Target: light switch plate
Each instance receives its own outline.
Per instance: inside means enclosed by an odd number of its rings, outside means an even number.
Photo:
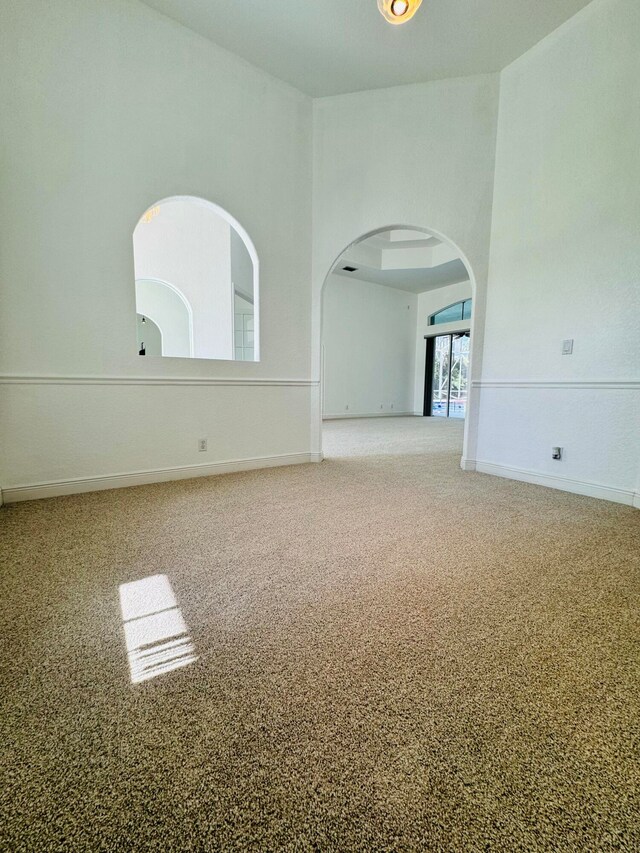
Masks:
[[[573,349],[574,339],[568,339],[563,341],[562,346],[562,355],[569,355],[573,353]]]

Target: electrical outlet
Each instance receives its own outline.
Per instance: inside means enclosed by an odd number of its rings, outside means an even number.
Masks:
[[[345,411],[348,411],[349,409],[349,405],[346,405],[345,407]]]
[[[559,461],[563,460],[562,459],[563,453],[563,448],[561,447],[553,447],[552,450],[552,459]]]
[[[573,349],[574,339],[567,339],[562,342],[562,355],[570,355],[573,353]]]
[[[205,438],[203,438],[198,440],[198,448],[199,452],[206,452],[208,449],[208,440]]]

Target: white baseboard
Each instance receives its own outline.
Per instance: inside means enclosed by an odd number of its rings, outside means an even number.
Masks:
[[[2,496],[5,503],[9,503],[103,490],[114,489],[147,484],[210,476],[243,471],[308,463],[322,462],[323,456],[319,453],[296,453],[185,466],[59,481],[3,488]]]
[[[466,471],[474,470],[478,472],[534,484],[591,497],[610,501],[640,508],[640,493],[634,491],[542,473],[478,460],[466,460],[462,459],[461,466]]]
[[[335,414],[325,414],[321,417],[324,420],[351,419],[356,418],[394,417],[401,417],[414,416],[417,414],[412,411],[397,412],[392,412],[355,413],[351,412],[347,412]]]
[[[465,457],[461,457],[460,466],[462,470],[467,471],[476,471],[476,461],[469,459]]]

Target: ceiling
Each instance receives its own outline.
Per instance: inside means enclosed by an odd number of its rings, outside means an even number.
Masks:
[[[499,71],[588,4],[589,0],[424,0],[414,18],[402,26],[390,26],[378,12],[376,0],[226,0],[143,0],[148,5],[313,97]]]
[[[390,270],[382,271],[358,269],[357,273],[348,273],[336,270],[336,275],[357,279],[417,294],[452,284],[468,280],[466,269],[462,261],[458,259],[444,264],[433,270],[418,269],[410,270]]]
[[[465,265],[452,248],[426,233],[395,230],[375,235],[353,245],[346,250],[334,267],[332,272],[339,276],[377,284],[417,294],[455,283],[468,281],[469,277]],[[347,271],[343,267],[353,267],[354,271]]]

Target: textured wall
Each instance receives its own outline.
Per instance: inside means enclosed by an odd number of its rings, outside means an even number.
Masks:
[[[640,28],[640,5],[634,0],[597,0],[502,73],[490,266],[482,382],[478,461],[558,478],[557,486],[588,488],[589,484],[606,487],[596,493],[630,502],[638,485],[640,454],[640,336],[637,331],[640,314],[640,118],[640,53],[636,44]],[[559,463],[551,460],[551,446],[565,446],[565,459]],[[562,355],[562,340],[575,339],[573,355]]]
[[[0,113],[3,117],[3,189],[0,195],[2,304],[0,315],[0,367],[2,402],[0,407],[1,483],[3,488],[48,481],[223,461],[251,456],[307,452],[309,448],[310,368],[311,100],[144,6],[128,0],[26,0],[4,8],[0,52]],[[150,203],[182,193],[210,199],[229,211],[251,235],[260,259],[262,361],[258,364],[197,360],[141,359],[135,354],[135,306],[132,231]],[[145,381],[171,379],[161,393]],[[199,437],[209,438],[208,454],[196,451]],[[29,384],[35,376],[67,384]],[[277,384],[291,378],[307,383],[291,386]],[[273,382],[259,390],[245,382]],[[175,385],[180,378],[202,384]],[[240,382],[231,389],[214,383]],[[106,387],[104,377],[120,380]],[[131,388],[135,376],[145,380]]]

